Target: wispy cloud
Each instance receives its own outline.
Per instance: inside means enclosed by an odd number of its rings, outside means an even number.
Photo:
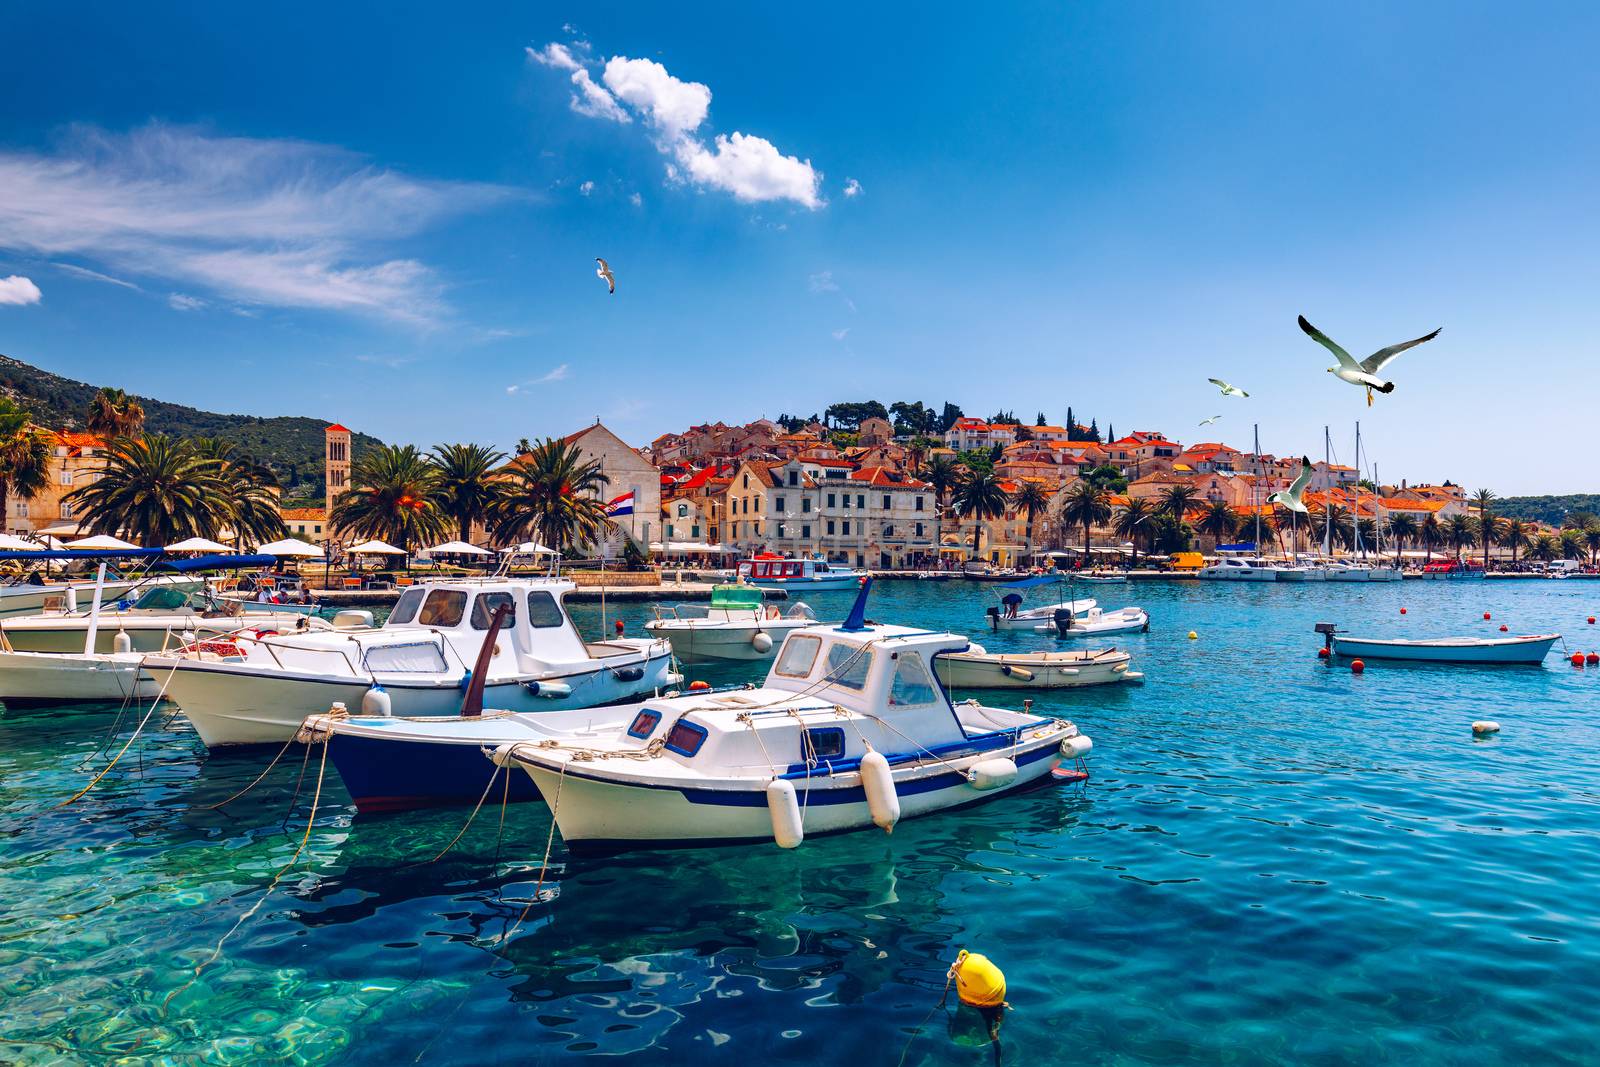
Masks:
[[[847,198],[853,198],[863,194],[863,189],[860,183],[854,178],[848,178],[843,189],[843,195]]]
[[[568,73],[574,89],[569,103],[575,113],[626,123],[636,114],[668,161],[666,171],[669,180],[719,190],[745,202],[790,201],[813,210],[825,205],[820,194],[821,176],[809,161],[784,154],[767,139],[737,131],[715,135],[708,143],[700,130],[708,118],[712,92],[705,84],[677,78],[654,60],[613,56],[605,63],[598,84],[590,73],[587,42],[578,41],[572,47],[553,42],[540,49],[525,49],[531,62]]]
[[[0,305],[24,306],[39,303],[42,298],[41,291],[31,279],[18,275],[11,275],[0,279]]]
[[[416,357],[389,356],[367,353],[362,353],[354,357],[358,362],[380,366],[390,369],[396,369],[416,362]]]
[[[557,366],[539,378],[506,387],[506,394],[513,396],[538,385],[549,384],[566,380],[569,376],[569,364],[564,363]]]
[[[0,248],[89,258],[117,272],[143,274],[205,287],[220,297],[248,304],[363,312],[423,325],[445,314],[441,283],[425,265],[411,258],[384,258],[384,249],[394,240],[414,235],[454,215],[480,210],[514,195],[493,185],[416,179],[382,168],[342,148],[295,141],[214,136],[194,129],[153,124],[122,134],[78,127],[55,153],[0,152]]]
[[[175,310],[182,312],[199,310],[206,307],[206,301],[183,293],[171,293],[168,298],[168,305]]]
[[[51,265],[59,271],[81,279],[99,282],[142,292],[141,287],[131,282],[89,269],[71,264],[58,262]]]
[[[850,331],[849,327],[837,329],[832,331],[832,337],[837,342],[841,342],[846,338]]]
[[[813,293],[839,292],[839,285],[833,280],[832,270],[825,270],[810,275],[808,279],[808,290]]]
[[[595,188],[595,183],[591,180],[586,180],[579,185],[579,191],[580,195],[587,197],[591,195]]]

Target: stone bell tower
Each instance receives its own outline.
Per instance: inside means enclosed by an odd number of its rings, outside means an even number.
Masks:
[[[351,430],[336,423],[325,428],[325,507],[330,518],[337,501],[349,489]]]

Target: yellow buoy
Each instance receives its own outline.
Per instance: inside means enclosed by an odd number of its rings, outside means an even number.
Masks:
[[[1196,631],[1190,630],[1187,636],[1189,640],[1197,640],[1198,635]]]
[[[1002,971],[984,955],[970,952],[964,949],[958,953],[957,959],[950,969],[955,978],[959,1000],[963,1003],[978,1008],[996,1008],[1005,1004],[1006,984]]]

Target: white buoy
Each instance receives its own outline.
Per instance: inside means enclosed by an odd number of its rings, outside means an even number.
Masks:
[[[1487,720],[1480,720],[1472,722],[1471,727],[1473,733],[1481,735],[1486,734],[1498,733],[1501,728],[1498,722]]]
[[[1071,758],[1080,758],[1092,750],[1093,744],[1089,737],[1080,734],[1065,739],[1061,742],[1060,749],[1062,755]]]
[[[773,640],[771,635],[763,631],[758,631],[752,637],[750,642],[754,650],[761,654],[765,654],[771,651],[773,644]]]
[[[131,638],[124,630],[119,629],[113,639],[113,651],[116,653],[129,653],[133,650],[133,646]]]
[[[363,694],[361,702],[361,712],[364,716],[375,717],[388,717],[392,715],[392,701],[390,695],[380,686],[375,684]]]
[[[869,751],[862,758],[860,764],[860,774],[868,805],[874,824],[890,833],[900,816],[900,804],[887,759],[878,751]]]
[[[766,794],[775,842],[782,848],[789,849],[798,847],[803,842],[804,830],[794,784],[787,780],[774,778],[767,787]]]
[[[974,764],[967,772],[968,781],[976,790],[985,791],[1005,787],[1014,782],[1019,772],[1016,764],[1012,759],[1004,757],[996,757]]]

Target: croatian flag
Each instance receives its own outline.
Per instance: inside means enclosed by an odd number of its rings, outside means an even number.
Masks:
[[[630,491],[610,501],[606,507],[606,515],[613,518],[634,514],[634,492]]]

